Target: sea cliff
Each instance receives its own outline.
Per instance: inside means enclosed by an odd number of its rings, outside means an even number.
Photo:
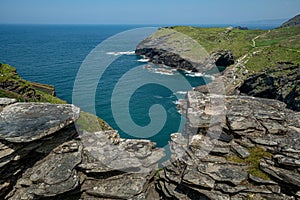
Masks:
[[[300,34],[298,28],[273,30],[269,32],[257,30],[253,31],[234,29],[205,29],[189,27],[171,27],[177,31],[197,36],[197,40],[207,51],[202,53],[203,47],[196,50],[202,52],[201,59],[195,58],[193,47],[189,46],[178,52],[178,46],[169,44],[178,41],[169,34],[168,28],[161,29],[138,46],[136,52],[149,58],[152,62],[190,71],[205,72],[215,64],[227,68],[221,73],[216,75],[215,82],[222,82],[225,87],[225,93],[209,92],[210,85],[200,87],[188,92],[179,109],[187,120],[184,131],[172,134],[170,144],[171,157],[161,166],[157,164],[165,154],[164,150],[155,147],[155,143],[147,140],[139,140],[123,139],[103,121],[95,116],[82,112],[77,106],[66,104],[32,102],[19,102],[24,100],[23,95],[29,95],[28,101],[47,101],[39,96],[29,94],[41,94],[45,97],[45,92],[24,81],[8,65],[1,65],[1,97],[7,96],[10,98],[0,98],[0,199],[7,199],[145,199],[149,200],[164,199],[222,199],[227,200],[272,199],[300,199],[300,122],[299,103],[299,56],[294,33]],[[14,87],[7,87],[6,82],[13,83]],[[52,101],[54,97],[46,96]],[[164,35],[166,29],[168,34]]]

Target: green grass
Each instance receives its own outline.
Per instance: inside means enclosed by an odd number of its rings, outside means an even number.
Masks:
[[[16,69],[9,65],[0,63],[0,83],[6,83],[10,82],[17,86],[22,92],[18,93],[16,92],[3,89],[0,88],[0,98],[3,97],[12,98],[16,99],[20,102],[25,101],[24,97],[30,92],[34,92],[35,94],[33,98],[26,98],[26,101],[31,102],[41,102],[57,104],[66,104],[67,102],[56,97],[49,93],[55,88],[53,86],[45,85],[46,84],[33,83],[22,79],[17,73]],[[112,128],[105,122],[101,119],[94,115],[86,112],[80,111],[80,118],[77,120],[76,124],[80,130],[84,130],[90,132],[95,132],[103,130],[111,130]]]
[[[13,67],[9,65],[0,63],[0,84],[9,84],[13,85],[19,89],[13,91],[2,88],[0,90],[0,97],[16,98],[19,102],[20,101],[41,102],[47,102],[57,104],[63,104],[68,103],[48,93],[41,90],[35,89],[38,88],[38,87],[45,90],[51,91],[54,89],[53,86],[49,86],[44,84],[32,83],[28,81],[22,79],[17,73],[16,69]],[[31,99],[30,97],[29,93],[33,93],[35,94]]]
[[[267,174],[260,170],[259,165],[260,162],[263,157],[267,157],[271,158],[272,154],[268,152],[266,152],[263,148],[259,147],[252,147],[254,148],[249,148],[250,155],[248,158],[242,159],[236,155],[227,157],[227,160],[233,162],[241,163],[245,163],[249,166],[248,171],[248,173],[253,175],[254,176],[261,178],[265,180],[268,180],[269,178]]]
[[[273,68],[277,66],[279,62],[292,62],[295,64],[300,64],[300,27],[295,27],[276,29],[268,31],[269,30],[242,30],[234,29],[229,31],[225,28],[203,28],[187,26],[177,26],[171,28],[190,37],[196,41],[209,53],[219,50],[228,49],[232,51],[236,59],[248,54],[247,58],[249,61],[244,65],[248,70],[253,73],[264,71],[268,68]],[[255,47],[253,47],[253,39],[255,39]],[[255,52],[259,52],[254,55],[252,54]]]
[[[101,119],[94,115],[83,111],[80,112],[80,117],[77,121],[76,124],[80,130],[84,130],[88,132],[97,132],[105,130],[112,130],[112,128],[105,122]]]

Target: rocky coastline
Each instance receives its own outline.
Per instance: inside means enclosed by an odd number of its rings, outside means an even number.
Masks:
[[[257,74],[250,77],[241,75],[237,78],[236,67],[241,65],[242,61],[235,58],[230,50],[220,50],[209,53],[210,59],[205,58],[199,63],[186,59],[186,51],[181,55],[161,47],[167,40],[165,36],[159,40],[146,39],[137,48],[136,53],[147,57],[154,63],[187,70],[200,72],[208,70],[215,64],[227,67],[213,82],[222,81],[225,86],[226,94],[209,93],[207,89],[210,85],[200,87],[188,92],[180,108],[187,121],[183,132],[172,134],[170,144],[171,157],[159,167],[159,160],[165,156],[164,150],[155,147],[155,143],[147,140],[122,139],[116,131],[107,126],[95,132],[83,130],[77,123],[82,114],[79,108],[73,105],[61,104],[19,102],[12,98],[0,98],[0,199],[43,199],[48,200],[53,199],[75,199],[108,200],[112,199],[153,200],[165,199],[192,200],[204,199],[217,200],[252,200],[260,199],[296,200],[300,199],[300,119],[298,95],[299,91],[299,66],[283,62],[277,72],[272,71],[268,74]],[[280,79],[272,77],[273,73],[280,73],[288,68],[287,76]],[[292,85],[294,97],[289,97],[290,91],[282,92],[287,83]],[[257,88],[257,82],[265,83],[265,87]],[[292,80],[285,80],[290,77],[291,68],[294,73]],[[244,70],[240,70],[240,74],[247,74]]]

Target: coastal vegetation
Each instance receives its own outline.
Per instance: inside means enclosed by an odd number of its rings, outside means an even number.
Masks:
[[[222,49],[228,49],[232,51],[236,60],[245,56],[248,61],[244,65],[250,72],[255,73],[263,71],[267,68],[271,68],[276,67],[278,62],[291,62],[298,65],[300,64],[300,26],[291,27],[274,29],[275,30],[241,30],[233,28],[202,28],[187,26],[170,27],[177,31],[187,35],[194,39],[208,51],[208,53]]]

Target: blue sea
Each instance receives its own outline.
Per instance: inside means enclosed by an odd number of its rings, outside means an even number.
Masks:
[[[93,102],[93,106],[96,114],[110,124],[113,128],[118,130],[121,136],[125,138],[138,138],[149,139],[157,143],[157,146],[161,147],[166,146],[170,138],[170,134],[181,130],[184,119],[178,111],[176,102],[185,96],[185,91],[190,89],[196,86],[205,84],[211,80],[209,76],[205,77],[201,77],[181,71],[177,71],[167,68],[161,68],[161,66],[150,65],[143,57],[133,54],[134,48],[125,49],[121,52],[117,51],[122,48],[110,46],[110,50],[106,52],[102,52],[110,58],[113,58],[113,62],[106,68],[101,77],[98,77],[94,99],[79,102],[80,106],[83,110],[89,111],[91,105],[85,105],[85,102]],[[9,64],[15,67],[22,78],[35,82],[54,85],[58,97],[65,100],[69,103],[73,103],[73,87],[79,71],[89,54],[104,41],[113,36],[122,32],[138,28],[147,27],[142,25],[0,25],[0,62]],[[145,127],[154,122],[156,118],[163,119],[162,122],[156,120],[157,125],[161,127],[156,134],[144,133],[135,127]],[[128,115],[125,110],[117,110],[125,104],[128,108],[129,116],[132,122],[136,125],[130,129],[123,128],[123,125],[127,123]],[[188,81],[189,85],[181,84],[179,80]],[[161,81],[166,81],[169,86],[164,85]],[[139,87],[132,87],[139,82]],[[90,72],[92,77],[94,74],[92,73],[95,69]],[[146,80],[145,84],[141,84]],[[114,116],[117,112],[118,116]]]

